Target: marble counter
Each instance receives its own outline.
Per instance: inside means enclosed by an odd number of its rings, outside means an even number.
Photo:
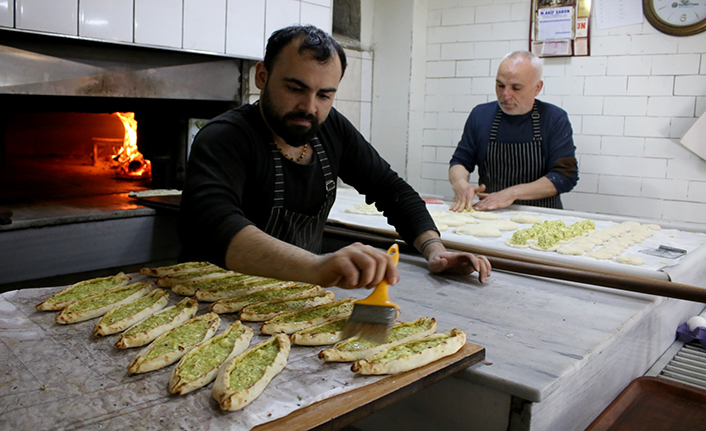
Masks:
[[[410,404],[398,403],[354,425],[363,430],[428,430],[440,424],[465,424],[463,428],[490,431],[496,429],[583,430],[632,379],[643,374],[674,340],[677,326],[703,309],[703,304],[513,274],[497,271],[482,285],[472,276],[442,276],[429,273],[422,258],[402,255],[399,266],[401,281],[389,291],[392,299],[401,306],[403,321],[429,315],[436,318],[441,332],[455,327],[465,331],[470,342],[486,347],[486,360],[410,398]],[[127,376],[124,369],[134,353],[110,350],[110,339],[94,340],[89,335],[92,322],[62,327],[53,323],[53,313],[34,312],[33,305],[51,292],[47,288],[3,293],[0,300],[0,429],[98,428],[114,429],[143,428],[149,422],[152,429],[249,429],[237,413],[221,413],[210,399],[210,386],[183,398],[166,395],[167,369],[138,376]],[[338,391],[355,386],[332,376],[332,367],[297,366],[301,382],[292,376],[286,394],[296,393],[296,385],[308,384],[321,379],[337,380]],[[332,288],[338,297],[363,296],[366,292]],[[492,409],[475,400],[481,392],[484,400],[501,399]],[[288,401],[295,406],[315,401],[305,397]],[[443,411],[429,407],[439,404],[438,390],[443,390]],[[503,399],[521,403],[522,412]],[[333,395],[322,391],[318,398]],[[496,415],[493,422],[485,416]]]

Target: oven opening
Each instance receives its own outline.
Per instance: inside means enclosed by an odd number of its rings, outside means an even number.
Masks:
[[[233,103],[212,101],[91,98],[87,97],[26,96],[20,97],[2,97],[13,109],[7,109],[0,123],[0,202],[4,205],[18,204],[31,205],[48,200],[121,194],[149,189],[180,189],[183,184],[189,135],[189,123],[195,119],[207,120],[233,107]]]

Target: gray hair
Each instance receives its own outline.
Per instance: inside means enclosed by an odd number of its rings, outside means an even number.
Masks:
[[[528,51],[521,51],[514,51],[507,54],[503,57],[501,61],[503,61],[506,59],[510,59],[514,61],[529,61],[536,72],[537,76],[537,81],[542,80],[543,69],[543,65],[542,61],[539,57],[532,53]]]

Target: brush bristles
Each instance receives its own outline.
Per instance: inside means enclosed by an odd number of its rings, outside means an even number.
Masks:
[[[397,308],[393,307],[373,306],[369,305],[356,304],[350,317],[346,325],[343,330],[343,339],[355,336],[379,344],[385,343],[387,341],[389,330],[396,319],[398,314]]]

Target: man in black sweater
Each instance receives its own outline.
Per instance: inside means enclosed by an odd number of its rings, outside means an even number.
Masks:
[[[243,273],[345,288],[373,287],[384,279],[393,285],[400,279],[392,259],[382,251],[370,246],[356,243],[329,254],[319,255],[325,223],[334,201],[338,178],[355,188],[380,209],[405,241],[418,249],[427,260],[431,272],[477,273],[483,282],[492,270],[486,257],[446,250],[422,199],[390,166],[346,119],[332,107],[333,99],[346,67],[345,53],[338,43],[325,32],[310,26],[293,26],[276,31],[269,39],[264,61],[257,63],[255,81],[262,94],[260,100],[229,111],[209,122],[198,134],[192,147],[182,199],[180,227],[183,260],[207,260]]]

